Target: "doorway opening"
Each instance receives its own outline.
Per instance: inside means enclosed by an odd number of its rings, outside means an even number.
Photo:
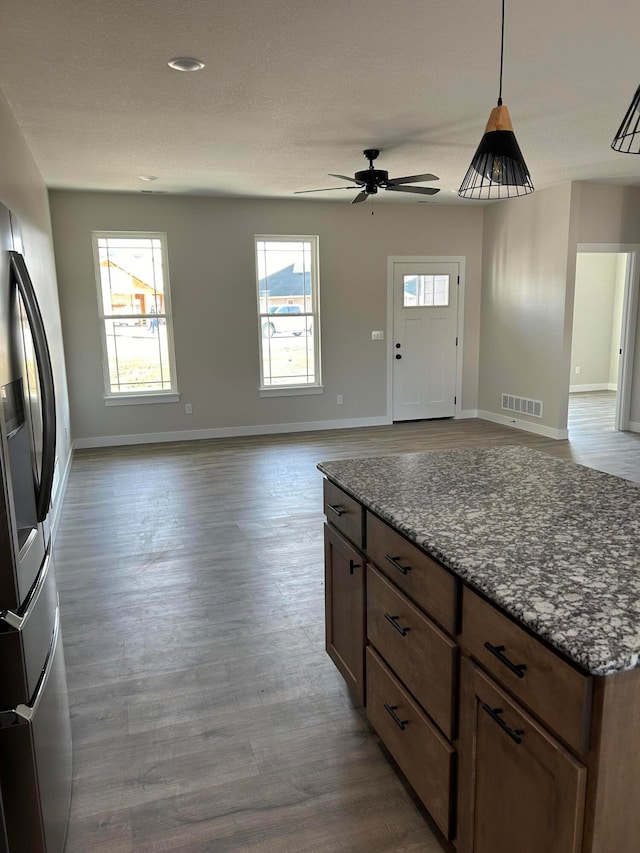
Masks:
[[[622,251],[623,247],[580,246],[577,254],[573,316],[568,417],[569,434],[585,429],[600,431],[629,430],[629,412],[637,310],[636,252]]]

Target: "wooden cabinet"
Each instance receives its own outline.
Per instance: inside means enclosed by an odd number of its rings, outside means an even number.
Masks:
[[[640,699],[640,668],[607,676],[590,676],[494,603],[476,591],[335,484],[325,480],[326,545],[327,649],[359,703],[366,703],[368,719],[445,836],[454,840],[457,853],[633,853],[640,850]]]
[[[365,568],[363,555],[351,544],[329,525],[325,525],[325,614],[326,650],[343,676],[354,698],[359,705],[363,705],[365,700],[364,671],[365,624]]]
[[[582,849],[583,823],[587,775],[587,768],[476,665],[464,658],[462,668],[459,821],[457,846],[459,853],[580,853]]]

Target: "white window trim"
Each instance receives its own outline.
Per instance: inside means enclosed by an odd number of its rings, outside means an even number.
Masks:
[[[120,406],[146,404],[174,403],[180,401],[180,393],[176,392],[149,392],[133,394],[104,395],[105,406]]]
[[[173,317],[169,274],[167,232],[137,231],[92,231],[92,243],[98,303],[98,314],[101,330],[104,395],[105,406],[132,405],[148,403],[174,403],[180,400],[177,382],[173,328]],[[105,315],[103,299],[98,242],[102,238],[127,239],[160,239],[163,270],[164,308],[163,316],[166,320],[167,343],[171,388],[159,391],[155,390],[131,392],[112,392],[110,376],[105,320],[117,315]]]
[[[322,383],[321,364],[321,325],[319,291],[319,235],[263,234],[255,234],[254,239],[254,250],[258,329],[260,382],[259,389],[260,398],[283,396],[297,396],[317,394],[323,394],[324,390]],[[263,380],[263,360],[262,347],[263,343],[262,326],[263,315],[260,308],[258,253],[258,241],[293,242],[310,242],[312,246],[311,295],[313,308],[312,315],[314,346],[316,383],[299,383],[287,385],[264,385]]]

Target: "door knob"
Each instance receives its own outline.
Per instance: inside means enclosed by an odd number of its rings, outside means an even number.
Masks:
[[[398,350],[399,349],[401,348],[401,344],[400,343],[396,343],[395,346]]]
[[[398,361],[399,360],[402,358],[402,355],[398,353],[398,355],[397,353],[395,357]]]

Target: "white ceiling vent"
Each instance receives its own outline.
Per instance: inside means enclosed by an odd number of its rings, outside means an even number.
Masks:
[[[510,411],[535,417],[542,418],[543,414],[543,402],[538,400],[534,400],[503,393],[502,398],[501,408]]]

